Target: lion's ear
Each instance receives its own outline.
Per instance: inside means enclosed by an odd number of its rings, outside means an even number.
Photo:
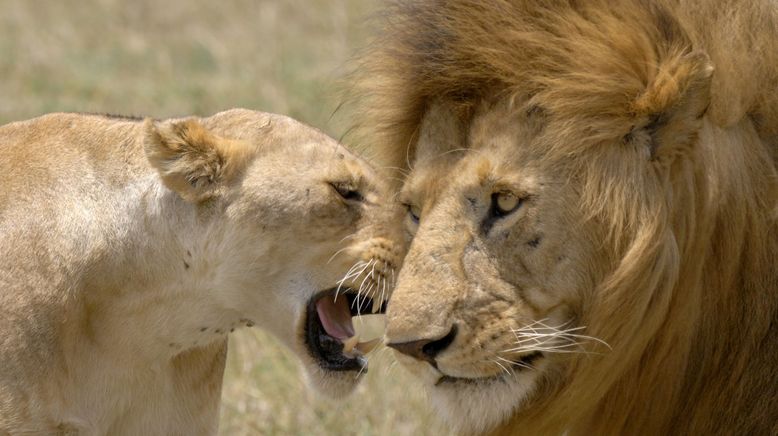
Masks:
[[[189,202],[199,202],[217,194],[220,188],[230,181],[246,164],[248,153],[248,146],[244,143],[219,137],[209,131],[198,121],[194,119],[175,121],[156,122],[146,118],[143,128],[143,143],[146,156],[150,163],[158,172],[164,184]]]
[[[657,74],[646,90],[632,104],[630,111],[635,117],[634,127],[624,140],[632,143],[639,141],[646,144],[652,160],[659,159],[663,156],[672,156],[681,149],[693,143],[702,124],[702,118],[705,114],[710,102],[710,90],[713,68],[706,54],[699,52],[675,55],[660,65]]]

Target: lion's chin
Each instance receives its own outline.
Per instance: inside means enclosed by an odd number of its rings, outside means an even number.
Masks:
[[[531,393],[535,385],[536,375],[519,374],[491,377],[480,381],[440,383],[426,387],[433,405],[438,413],[458,434],[475,434],[488,431],[510,418],[522,405]]]
[[[397,360],[421,382],[427,392],[433,406],[438,414],[456,434],[477,434],[489,431],[507,420],[521,409],[534,392],[547,363],[545,359],[535,358],[531,368],[515,369],[508,374],[502,373],[489,375],[482,378],[459,378],[446,376],[430,365],[416,361],[406,356],[396,353]]]

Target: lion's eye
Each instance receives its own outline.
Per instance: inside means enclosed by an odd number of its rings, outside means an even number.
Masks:
[[[407,204],[405,205],[408,211],[408,214],[410,218],[413,222],[418,224],[420,219],[421,211],[419,207],[411,204]]]
[[[363,195],[356,189],[353,186],[346,183],[331,183],[331,185],[335,190],[344,200],[351,201],[355,201],[360,202],[364,200]]]
[[[518,209],[523,204],[523,199],[510,192],[497,192],[492,194],[492,213],[494,216],[501,217],[509,214]]]

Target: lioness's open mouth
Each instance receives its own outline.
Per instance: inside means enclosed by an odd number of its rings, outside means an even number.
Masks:
[[[365,342],[359,342],[359,337],[355,332],[352,322],[352,317],[367,314],[384,314],[387,306],[385,301],[379,301],[363,295],[359,295],[352,289],[341,289],[339,292],[334,288],[319,293],[312,298],[307,306],[304,336],[306,345],[309,351],[323,369],[334,371],[358,371],[365,372],[367,363],[364,355],[374,349],[380,343],[380,338]]]

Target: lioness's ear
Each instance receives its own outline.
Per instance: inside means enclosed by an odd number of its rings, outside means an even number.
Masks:
[[[150,119],[145,119],[143,129],[143,141],[145,153],[150,163],[158,172],[165,185],[186,200],[192,202],[198,202],[213,196],[244,167],[248,159],[248,147],[245,143],[219,137],[210,132],[197,120],[155,122]]]
[[[635,116],[635,123],[631,132],[625,137],[625,141],[645,143],[652,160],[673,155],[694,142],[710,102],[710,90],[713,68],[706,54],[699,52],[678,54],[660,65],[658,73],[645,91],[633,103],[629,111]]]

